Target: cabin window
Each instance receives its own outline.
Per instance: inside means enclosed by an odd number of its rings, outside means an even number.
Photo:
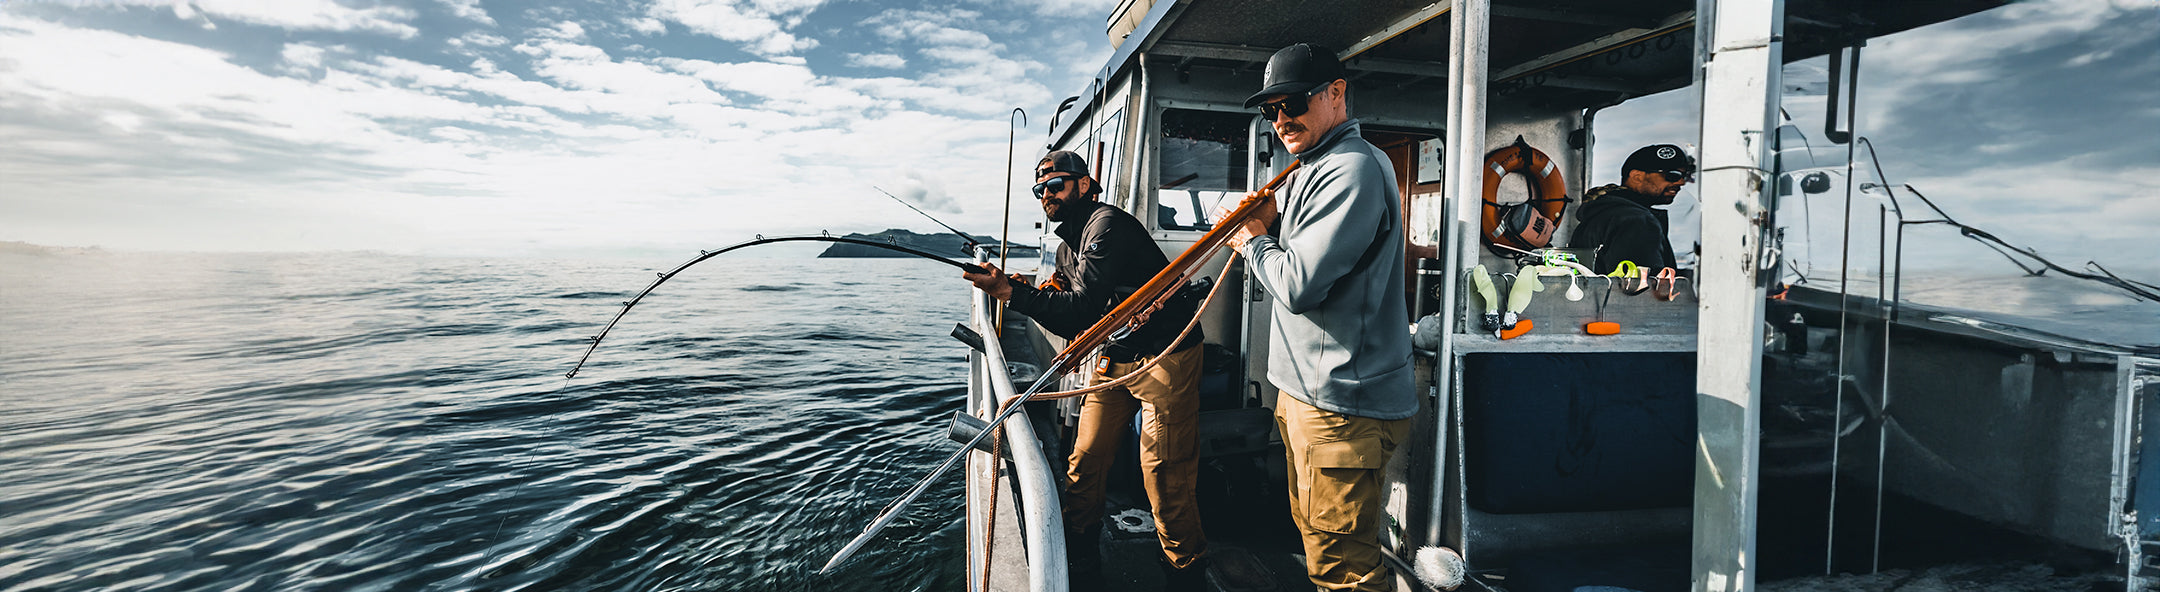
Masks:
[[[1103,192],[1098,198],[1104,203],[1112,204],[1131,211],[1131,196],[1125,195],[1124,184],[1120,182],[1124,127],[1124,113],[1122,108],[1104,119],[1091,136],[1092,144],[1082,148],[1082,154],[1086,157]]]
[[[1162,113],[1155,214],[1158,228],[1166,230],[1208,230],[1212,221],[1208,219],[1225,197],[1235,199],[1247,191],[1251,114],[1242,112],[1220,112],[1170,108]]]

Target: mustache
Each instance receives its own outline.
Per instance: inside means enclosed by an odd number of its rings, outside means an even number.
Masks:
[[[1306,127],[1297,121],[1286,121],[1277,125],[1278,136],[1306,132]]]

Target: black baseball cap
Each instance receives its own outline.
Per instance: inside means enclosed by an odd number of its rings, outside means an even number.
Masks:
[[[1651,172],[1663,172],[1668,171],[1692,174],[1696,171],[1696,163],[1680,146],[1669,144],[1658,144],[1643,147],[1632,153],[1625,161],[1621,171],[1624,176],[1627,171],[1636,170]]]
[[[1091,174],[1084,158],[1078,153],[1068,150],[1059,150],[1048,153],[1038,163],[1035,174],[1036,178],[1051,173],[1068,173],[1080,176],[1087,176]]]
[[[1248,98],[1243,106],[1253,108],[1262,102],[1263,97],[1307,92],[1319,85],[1346,77],[1346,70],[1333,52],[1321,46],[1308,43],[1299,43],[1284,48],[1273,54],[1266,65],[1262,89]]]

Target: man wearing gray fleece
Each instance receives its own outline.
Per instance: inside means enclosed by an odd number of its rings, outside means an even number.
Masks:
[[[1244,255],[1259,284],[1272,297],[1268,379],[1282,390],[1275,415],[1288,457],[1290,512],[1302,535],[1309,579],[1326,590],[1391,590],[1393,579],[1383,565],[1377,539],[1386,522],[1384,468],[1417,412],[1405,301],[1400,200],[1393,168],[1385,154],[1361,137],[1359,122],[1349,118],[1343,67],[1331,51],[1300,43],[1274,53],[1266,68],[1263,88],[1245,103],[1258,108],[1302,167],[1278,191],[1280,229],[1269,231],[1279,216],[1267,215],[1238,229],[1230,244]]]

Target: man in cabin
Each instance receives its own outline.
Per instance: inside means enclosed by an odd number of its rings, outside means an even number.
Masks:
[[[1270,121],[1277,136],[1302,164],[1275,194],[1279,208],[1239,227],[1230,240],[1271,299],[1268,378],[1281,390],[1275,417],[1286,448],[1291,516],[1301,533],[1310,581],[1326,590],[1390,590],[1394,580],[1383,566],[1379,537],[1389,519],[1384,513],[1385,466],[1407,434],[1420,405],[1414,391],[1405,297],[1400,202],[1393,166],[1387,156],[1361,136],[1360,122],[1348,116],[1346,70],[1330,50],[1299,43],[1274,53],[1266,66],[1262,88],[1245,102]]]
[[[1106,348],[1095,378],[1097,384],[1132,374],[1160,355],[1160,364],[1130,385],[1088,395],[1083,402],[1062,499],[1064,524],[1076,582],[1085,584],[1100,573],[1097,533],[1101,527],[1106,478],[1126,429],[1136,412],[1141,413],[1140,462],[1163,556],[1161,565],[1172,590],[1201,589],[1207,543],[1196,504],[1198,386],[1202,365],[1202,333],[1198,328],[1171,348],[1194,314],[1196,305],[1183,302],[1149,314],[1143,327]],[[1039,161],[1034,192],[1061,242],[1054,274],[1040,286],[1031,286],[984,262],[985,274],[962,274],[980,289],[1067,340],[1081,334],[1168,265],[1168,260],[1135,216],[1097,200],[1101,190],[1079,153],[1055,150]]]
[[[1609,273],[1624,260],[1653,273],[1663,268],[1676,267],[1676,258],[1667,237],[1668,211],[1652,207],[1670,204],[1684,185],[1692,179],[1696,168],[1692,158],[1677,145],[1660,144],[1643,147],[1631,154],[1622,165],[1622,183],[1597,187],[1585,193],[1577,215],[1578,223],[1569,240],[1568,248],[1597,248],[1593,268],[1599,274]]]

